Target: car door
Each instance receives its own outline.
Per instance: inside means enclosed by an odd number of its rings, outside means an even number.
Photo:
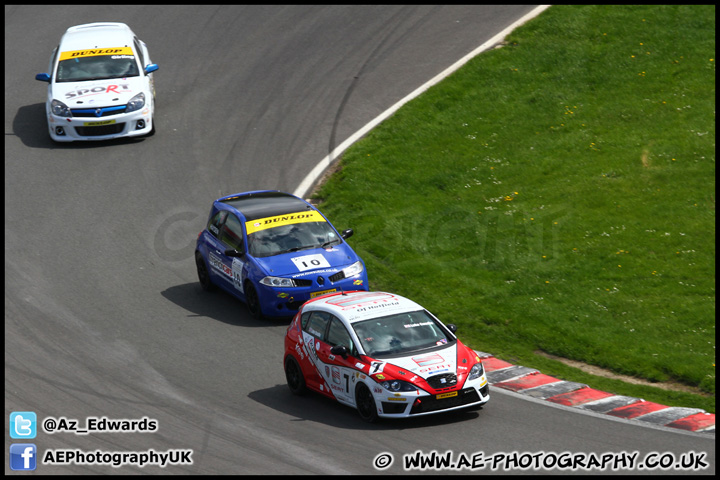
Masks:
[[[306,364],[302,367],[305,374],[305,381],[310,388],[317,390],[331,397],[332,395],[325,386],[326,382],[321,374],[325,366],[318,356],[317,351],[323,349],[323,341],[331,316],[329,313],[321,311],[313,311],[303,313],[302,318],[302,327],[303,345],[306,355]]]
[[[224,263],[224,247],[220,239],[221,231],[228,215],[228,211],[218,211],[210,220],[207,227],[207,231],[208,235],[203,236],[206,250],[209,273],[212,278],[214,283],[226,289],[227,287],[228,278],[225,272]]]
[[[245,245],[243,224],[234,213],[229,213],[225,222],[221,230],[220,241],[225,249],[222,252],[223,261],[225,268],[229,268],[229,272],[231,279],[232,293],[237,296],[244,298],[244,291],[243,284],[247,274],[245,255],[237,256],[226,256],[224,252],[229,249],[238,252],[245,252]]]
[[[354,394],[356,382],[363,364],[359,361],[357,350],[353,341],[345,326],[337,317],[331,315],[324,339],[316,343],[317,358],[323,363],[320,373],[333,394],[338,401],[353,406],[355,405]],[[332,348],[337,346],[343,346],[347,349],[345,355],[331,352]]]
[[[243,263],[239,258],[225,255],[225,251],[229,249],[242,251],[244,243],[242,225],[235,214],[225,211],[219,211],[211,220],[208,226],[208,230],[211,234],[206,237],[208,261],[211,275],[215,278],[215,283],[224,289],[237,296],[242,293]]]

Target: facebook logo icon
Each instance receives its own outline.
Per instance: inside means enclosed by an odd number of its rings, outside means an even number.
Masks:
[[[11,470],[36,470],[36,455],[37,449],[35,444],[12,444],[10,447],[10,466]]]
[[[12,412],[10,416],[10,434],[11,438],[20,439],[31,439],[36,437],[37,428],[37,420],[35,412]]]

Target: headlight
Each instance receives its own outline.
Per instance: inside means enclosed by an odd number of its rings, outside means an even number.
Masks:
[[[140,109],[145,105],[145,97],[144,93],[139,93],[130,100],[127,105],[126,110],[126,114]]]
[[[343,273],[345,278],[349,278],[356,275],[361,274],[364,269],[363,265],[361,261],[359,261],[342,270]]]
[[[481,362],[473,365],[469,373],[468,380],[472,380],[480,377],[484,374],[484,370]]]
[[[71,117],[72,115],[70,110],[64,103],[57,100],[52,100],[51,105],[51,111],[54,115],[62,117]]]
[[[294,287],[296,286],[294,280],[289,278],[276,277],[270,276],[265,276],[260,282],[261,284],[272,287],[282,287],[280,288]]]
[[[393,392],[406,391],[414,391],[418,388],[407,382],[400,380],[389,380],[381,383],[382,386],[386,389]]]

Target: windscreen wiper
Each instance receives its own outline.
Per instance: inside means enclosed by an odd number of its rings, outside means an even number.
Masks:
[[[335,242],[339,242],[341,240],[337,238],[335,239],[333,239],[326,242],[321,245],[320,248],[327,248],[331,244]]]
[[[302,250],[313,248],[315,248],[315,246],[311,245],[309,246],[299,246],[288,248],[290,249],[283,250],[275,254],[276,255],[284,254],[285,253],[296,252]]]

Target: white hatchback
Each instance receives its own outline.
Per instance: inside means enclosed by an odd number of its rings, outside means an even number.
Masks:
[[[37,74],[36,79],[48,83],[46,109],[49,134],[53,141],[68,142],[82,140],[101,140],[148,135],[154,132],[154,85],[152,73],[159,67],[151,61],[146,45],[123,23],[102,22],[80,25],[69,28],[63,36],[57,48],[52,52],[48,73]]]

